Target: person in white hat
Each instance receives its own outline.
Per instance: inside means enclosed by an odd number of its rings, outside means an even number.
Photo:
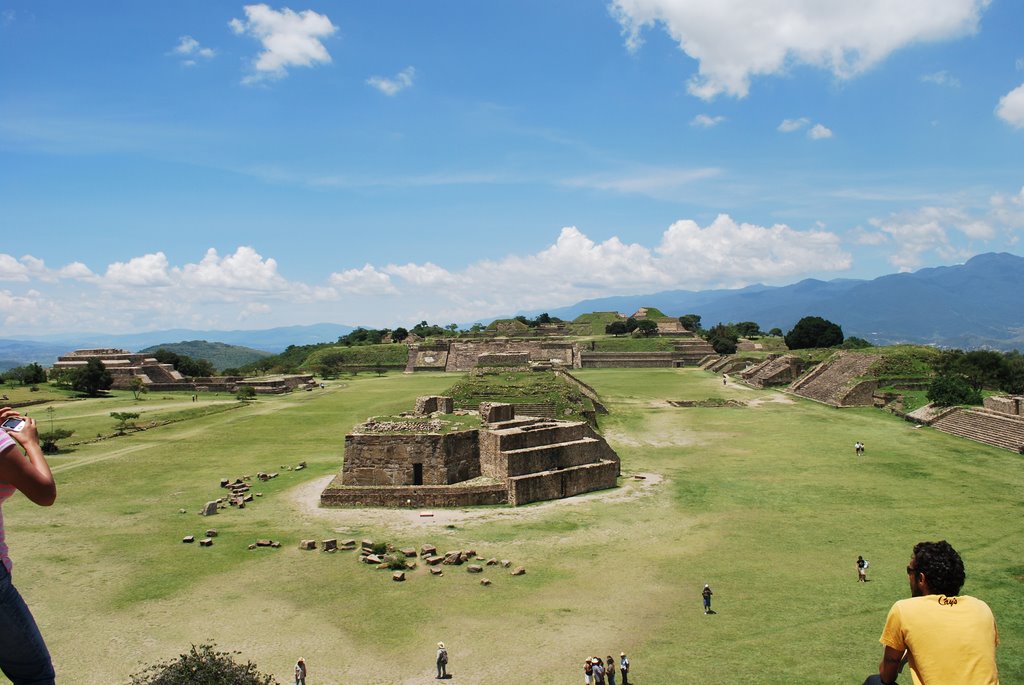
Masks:
[[[436,678],[441,679],[448,678],[446,668],[448,661],[448,652],[443,642],[437,642],[437,655],[436,660],[437,674]]]

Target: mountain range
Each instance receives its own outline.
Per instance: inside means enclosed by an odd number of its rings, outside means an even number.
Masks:
[[[699,314],[706,328],[721,322],[756,321],[764,331],[777,327],[786,332],[803,316],[820,316],[841,325],[845,336],[858,336],[878,345],[913,343],[965,349],[988,348],[1001,350],[1024,349],[1024,258],[1008,253],[989,253],[975,256],[962,265],[928,268],[911,273],[898,273],[867,280],[841,279],[826,281],[807,279],[788,286],[773,287],[757,285],[731,290],[688,291],[676,290],[643,295],[613,297],[587,300],[565,308],[549,310],[550,315],[569,320],[585,312],[614,311],[629,314],[642,307],[655,307],[671,315]]]
[[[551,315],[570,321],[585,312],[614,311],[630,315],[641,307],[655,307],[670,315],[699,314],[706,328],[721,322],[755,321],[765,331],[776,327],[788,332],[802,316],[820,316],[840,325],[846,337],[857,336],[876,344],[915,343],[965,349],[987,348],[1001,350],[1024,349],[1024,258],[1008,253],[989,253],[976,256],[961,265],[927,268],[914,272],[891,274],[869,280],[841,279],[826,281],[808,279],[786,286],[753,285],[741,289],[696,291],[679,290],[585,300],[569,307],[546,310]],[[48,366],[61,354],[80,348],[121,348],[134,351],[160,344],[200,340],[240,345],[272,353],[282,352],[287,346],[334,341],[352,331],[352,326],[328,323],[257,330],[228,331],[176,329],[129,334],[73,333],[0,339],[0,369],[36,362]],[[525,313],[535,317],[541,311]]]

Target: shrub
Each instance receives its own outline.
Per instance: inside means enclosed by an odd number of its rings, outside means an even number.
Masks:
[[[215,651],[216,644],[204,644],[199,646],[192,645],[190,652],[170,661],[153,665],[140,672],[131,676],[130,685],[195,685],[201,683],[205,685],[275,685],[279,684],[272,676],[261,674],[251,660],[243,665],[235,662],[230,653]]]
[[[792,350],[814,348],[824,348],[838,346],[845,340],[840,326],[828,320],[815,316],[808,316],[802,318],[785,337],[786,345]]]
[[[981,392],[975,389],[963,378],[955,376],[939,376],[933,380],[927,392],[927,396],[930,401],[939,406],[972,405],[978,405],[982,404]]]
[[[247,401],[248,400],[254,400],[257,394],[255,389],[251,386],[242,386],[237,389],[236,398],[239,400]]]

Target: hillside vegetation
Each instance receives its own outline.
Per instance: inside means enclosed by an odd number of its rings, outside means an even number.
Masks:
[[[138,351],[142,353],[152,353],[161,349],[194,359],[201,359],[209,361],[218,372],[225,369],[241,367],[271,356],[271,353],[237,345],[232,345],[220,342],[208,342],[204,340],[194,340],[174,343],[165,343],[148,347]]]

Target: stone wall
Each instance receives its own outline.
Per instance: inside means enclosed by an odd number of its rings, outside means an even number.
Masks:
[[[451,372],[466,372],[476,367],[480,356],[486,354],[505,354],[526,353],[530,362],[552,362],[573,368],[579,368],[579,353],[577,344],[567,341],[563,342],[499,338],[494,340],[450,341],[445,370]]]
[[[618,470],[618,464],[614,462],[602,462],[562,470],[537,473],[510,478],[508,499],[509,503],[516,506],[532,502],[564,498],[588,492],[615,487]]]
[[[508,504],[508,489],[504,484],[468,485],[374,487],[348,486],[333,483],[321,493],[321,505],[326,506],[370,506],[393,507],[453,507]]]
[[[676,366],[676,358],[674,352],[636,352],[632,353],[618,352],[600,352],[586,351],[581,354],[581,368],[670,368]]]
[[[417,398],[414,413],[419,416],[422,416],[438,412],[445,414],[451,414],[454,409],[452,397],[442,396],[422,396]]]
[[[368,486],[415,486],[415,464],[420,464],[423,485],[448,485],[480,476],[480,462],[477,444],[478,431],[471,430],[444,434],[421,433],[405,434],[368,434],[354,433],[345,436],[345,458],[342,471],[343,482],[347,485]]]
[[[1023,416],[1022,407],[1024,407],[1024,397],[1016,396],[992,396],[984,398],[983,403],[984,408],[993,411],[1014,416]]]

